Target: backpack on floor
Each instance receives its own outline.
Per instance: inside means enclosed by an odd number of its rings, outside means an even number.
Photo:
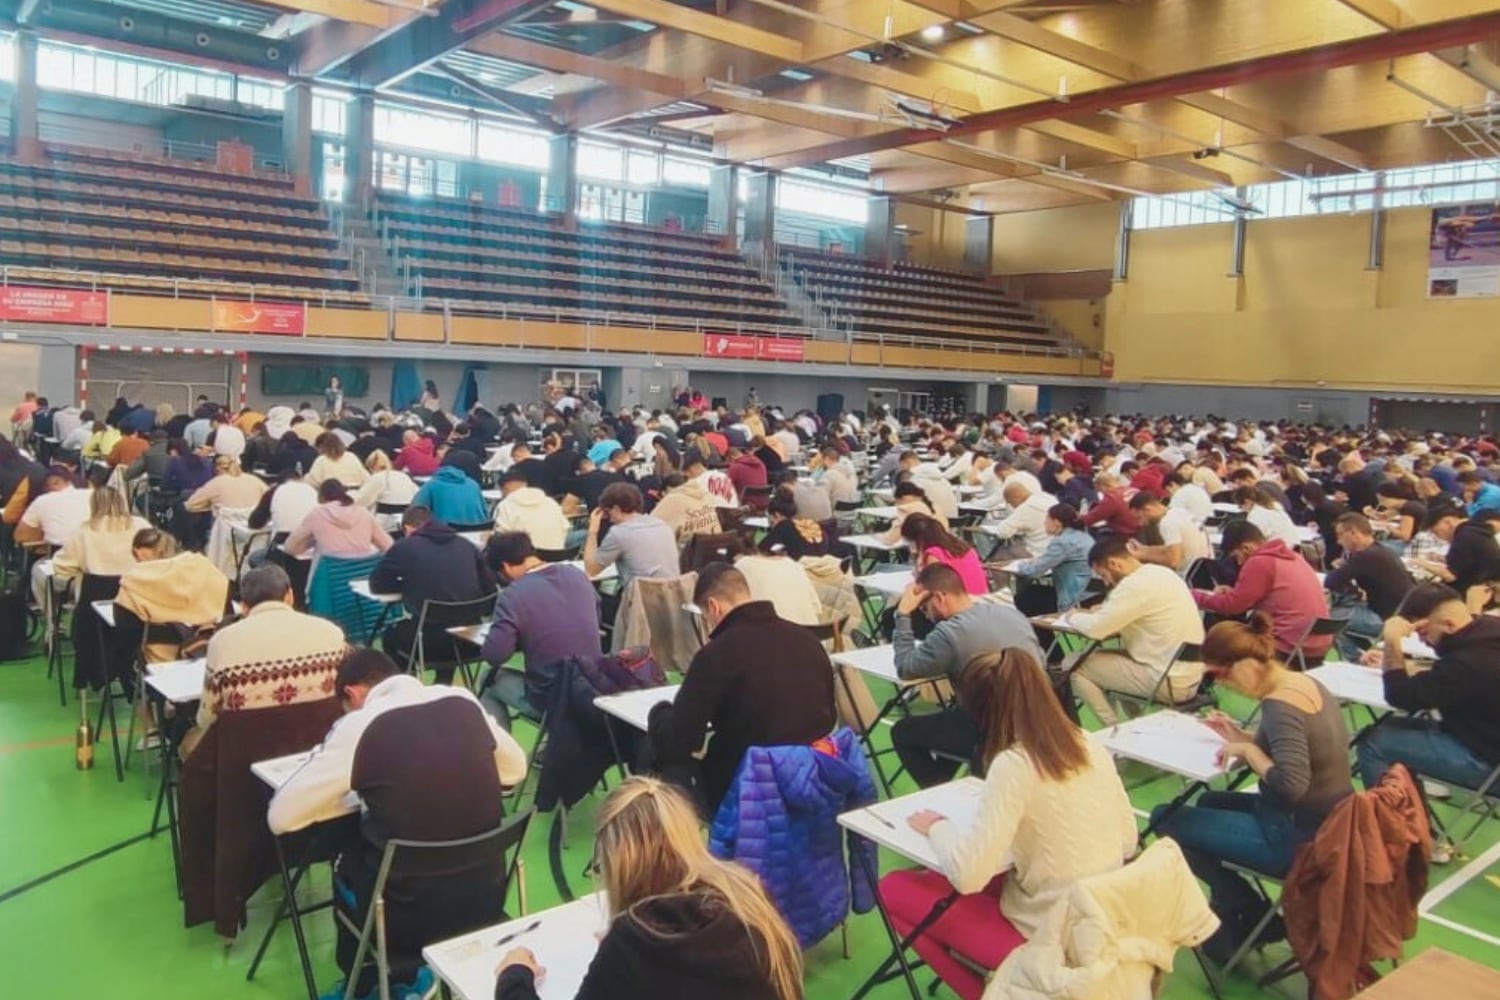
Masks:
[[[0,597],[0,662],[20,660],[29,657],[31,633],[37,622],[28,608],[24,596],[14,593],[2,593]]]

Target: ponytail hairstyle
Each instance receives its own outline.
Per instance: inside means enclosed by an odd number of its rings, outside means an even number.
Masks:
[[[1219,622],[1208,631],[1202,646],[1202,657],[1206,668],[1222,673],[1240,661],[1253,660],[1269,663],[1278,662],[1272,619],[1266,613],[1257,613],[1245,622],[1231,620]]]
[[[758,968],[780,1000],[803,1000],[802,954],[796,938],[766,894],[757,877],[740,866],[711,856],[699,828],[696,810],[676,788],[650,777],[631,777],[614,790],[601,807],[596,822],[595,859],[612,921],[640,902],[659,896],[691,892],[714,896],[738,919],[751,939]]]
[[[342,482],[336,479],[329,479],[322,482],[318,491],[318,499],[320,504],[337,503],[342,506],[350,506],[353,501]]]
[[[1065,503],[1058,503],[1049,508],[1046,516],[1057,522],[1065,530],[1071,529],[1082,530],[1083,526],[1079,512],[1072,505]]]

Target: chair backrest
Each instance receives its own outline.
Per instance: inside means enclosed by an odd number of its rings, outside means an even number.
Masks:
[[[473,524],[463,524],[453,523],[449,525],[455,532],[460,534],[477,533],[488,533],[494,531],[494,525],[490,520]]]
[[[1329,637],[1333,642],[1337,642],[1338,638],[1344,631],[1348,623],[1347,619],[1320,618],[1313,620],[1293,651],[1290,658],[1299,670],[1308,670],[1307,656],[1304,648],[1310,639],[1321,637]]]
[[[379,553],[361,557],[324,556],[318,559],[308,584],[307,605],[311,613],[331,620],[342,628],[346,636],[358,637],[367,636],[382,613],[381,603],[356,595],[348,585],[353,581],[369,577],[383,557]]]
[[[402,515],[410,507],[409,503],[397,503],[377,502],[375,513],[383,515]]]
[[[552,563],[570,562],[576,560],[581,550],[582,545],[574,545],[561,549],[536,549],[535,553],[543,562]]]
[[[413,877],[454,875],[469,871],[478,871],[498,860],[503,863],[507,889],[512,879],[532,813],[529,809],[504,821],[499,827],[471,837],[447,841],[422,841],[395,839],[387,841],[373,897],[380,895],[389,876]]]
[[[494,593],[471,600],[451,602],[428,599],[423,601],[417,615],[416,640],[411,646],[406,667],[409,672],[415,670],[419,663],[430,667],[440,663],[456,662],[444,657],[433,659],[427,655],[425,639],[426,627],[430,624],[438,624],[449,627],[477,624],[488,620],[493,614],[499,593]]]
[[[1198,558],[1191,564],[1185,577],[1188,586],[1195,589],[1212,591],[1217,584],[1212,571],[1212,561],[1206,558]]]
[[[690,537],[680,553],[680,569],[683,573],[700,571],[704,566],[714,562],[724,562],[733,563],[735,557],[743,553],[746,547],[737,533],[723,533],[711,535],[695,535]]]

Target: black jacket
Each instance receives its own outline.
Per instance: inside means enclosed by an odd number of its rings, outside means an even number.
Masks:
[[[1469,520],[1459,525],[1455,530],[1446,559],[1446,564],[1455,577],[1453,585],[1462,596],[1473,585],[1500,580],[1500,545],[1489,521]]]
[[[1500,619],[1480,615],[1466,628],[1448,635],[1437,645],[1438,659],[1430,670],[1408,675],[1403,671],[1384,672],[1384,693],[1389,705],[1406,711],[1441,710],[1441,729],[1461,742],[1479,757],[1491,763],[1500,763]]]
[[[1326,590],[1337,593],[1353,582],[1364,592],[1367,606],[1384,620],[1394,616],[1414,583],[1398,555],[1377,542],[1356,553],[1346,553],[1343,564],[1333,570],[1325,579]]]
[[[647,998],[694,1000],[778,1000],[777,994],[760,970],[763,947],[717,895],[701,891],[648,898],[631,907],[610,925],[576,995],[576,1000],[631,1000]],[[497,980],[495,1000],[538,1000],[532,972],[524,967],[511,966]],[[546,955],[537,956],[545,964]]]
[[[836,725],[833,668],[823,647],[809,629],[778,618],[770,601],[754,601],[737,607],[721,622],[706,645],[694,656],[675,702],[656,705],[649,717],[650,741],[663,766],[683,765],[702,747],[710,725],[714,734],[702,762],[704,801],[712,816],[730,785],[746,749],[752,746],[807,745],[830,734]]]
[[[398,541],[389,549],[371,574],[370,585],[375,593],[401,593],[406,609],[414,615],[419,614],[426,600],[449,602],[473,601],[494,594],[497,589],[494,574],[484,562],[479,548],[441,521],[431,521],[416,532]]]

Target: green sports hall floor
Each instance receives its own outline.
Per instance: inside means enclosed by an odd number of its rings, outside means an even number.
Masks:
[[[282,927],[255,982],[245,981],[246,968],[280,894],[278,884],[268,884],[251,904],[248,928],[230,950],[224,948],[209,925],[186,930],[174,890],[168,837],[140,841],[49,878],[45,877],[147,830],[153,804],[137,758],[122,785],[116,781],[105,745],[92,772],[74,770],[73,738],[78,716],[76,701],[62,708],[41,659],[0,664],[0,964],[10,997],[106,997],[116,1000],[175,997],[300,999],[303,993],[292,934]],[[1471,859],[1436,868],[1418,934],[1407,954],[1436,945],[1500,968],[1500,886],[1484,876],[1500,876],[1500,822],[1492,822],[1470,848]],[[806,956],[809,1000],[845,1000],[889,950],[877,913],[853,918],[850,934],[852,958],[844,960],[836,933]],[[531,910],[555,903],[542,826],[530,835],[525,853]],[[331,917],[324,911],[309,920],[310,941],[320,989],[328,989],[339,976],[333,960]],[[592,804],[585,801],[571,817],[566,869],[577,890],[589,853]],[[1173,1000],[1211,996],[1192,955],[1183,951],[1162,995]],[[1132,799],[1141,810],[1176,793],[1176,784],[1161,780],[1133,789]],[[1238,973],[1226,992],[1229,998],[1256,996],[1260,991]],[[1273,996],[1304,997],[1305,982],[1296,977],[1268,991]],[[1261,969],[1285,956],[1283,944],[1251,960],[1250,969]],[[874,992],[876,1000],[906,995],[899,980]],[[320,870],[307,890],[326,896],[326,868]],[[932,977],[923,971],[918,980],[925,986]],[[1127,770],[1127,782],[1143,776]]]

